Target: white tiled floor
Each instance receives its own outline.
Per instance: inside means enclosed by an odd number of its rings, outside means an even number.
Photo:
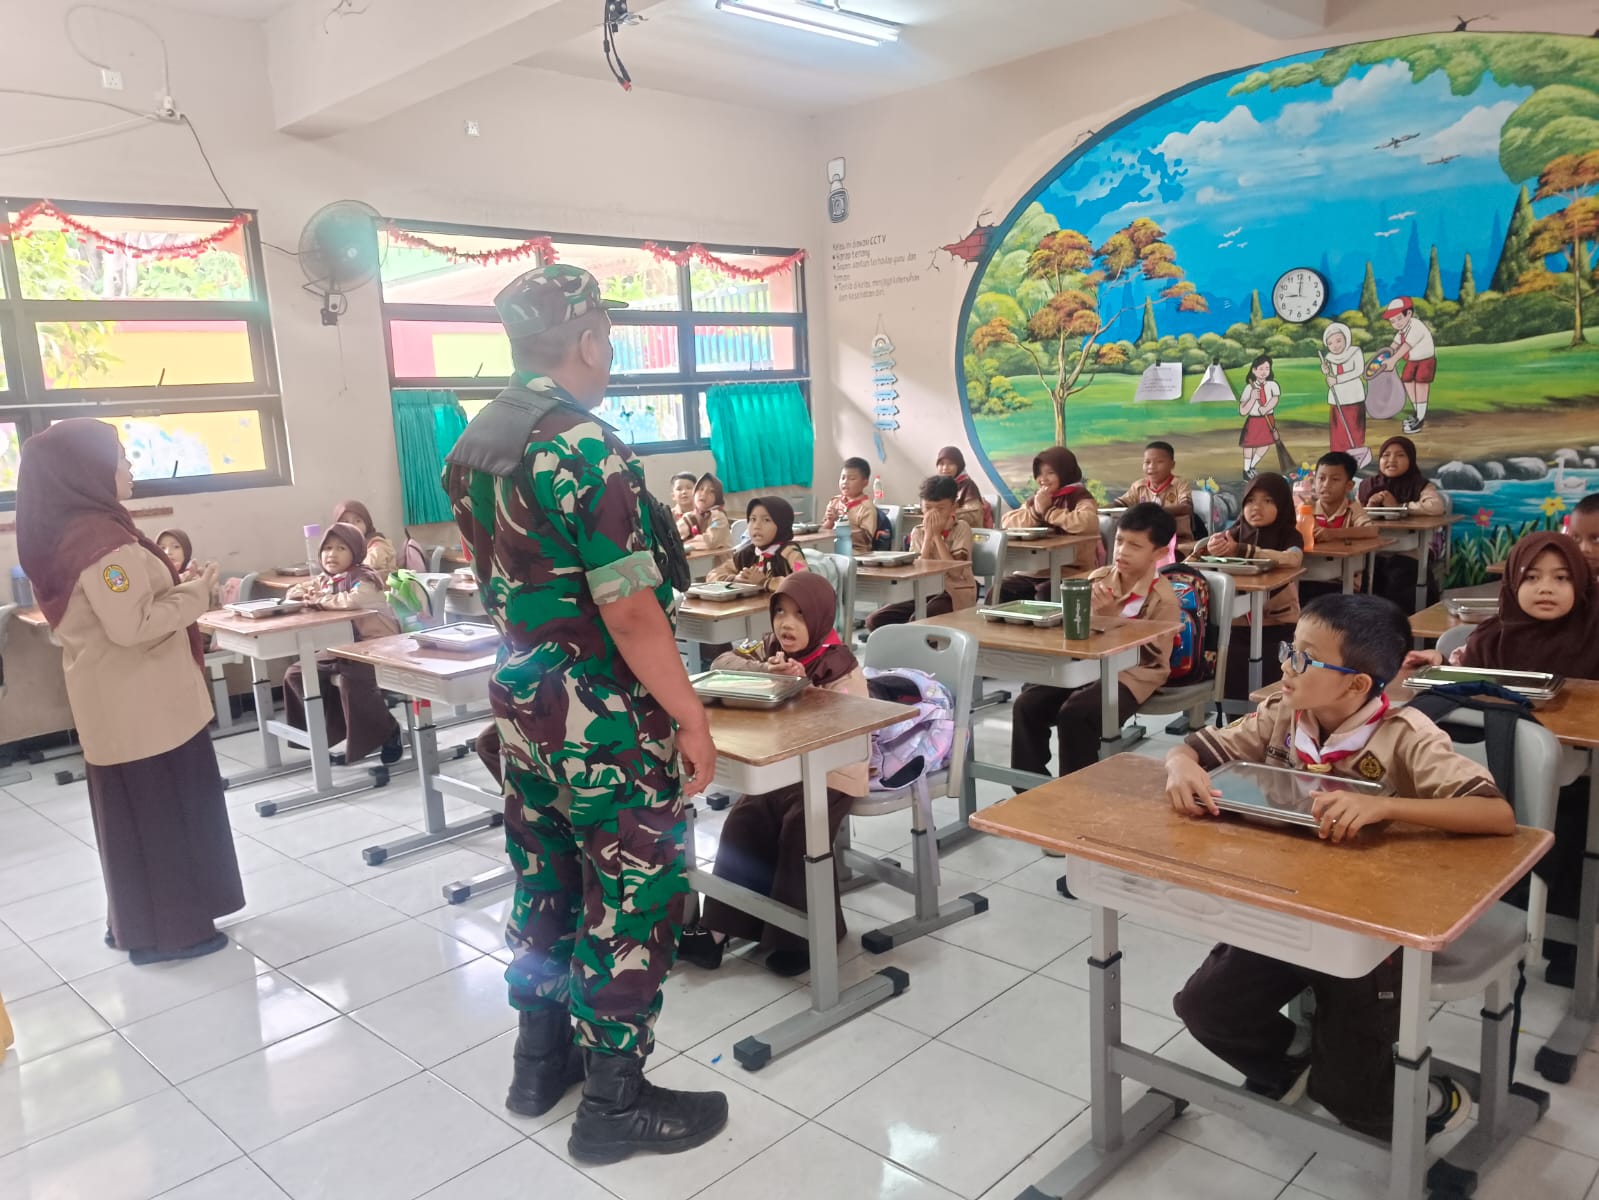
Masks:
[[[503,1109],[516,1018],[504,1002],[501,930],[509,903],[505,890],[446,906],[440,884],[500,863],[495,832],[369,869],[360,849],[413,831],[421,817],[412,782],[272,818],[258,817],[253,802],[302,790],[304,775],[228,793],[249,908],[221,922],[235,940],[226,951],[194,962],[137,969],[103,945],[103,899],[83,784],[54,785],[61,761],[0,792],[0,982],[19,1040],[0,1066],[0,1197],[147,1200],[725,1200],[1011,1200],[1088,1137],[1086,913],[1054,890],[1062,865],[1018,844],[980,837],[946,856],[945,890],[986,894],[989,912],[879,957],[860,954],[857,934],[911,912],[906,896],[876,884],[846,894],[845,982],[890,965],[911,973],[909,991],[754,1075],[736,1066],[733,1043],[804,1006],[807,993],[739,956],[714,974],[680,966],[668,980],[650,1073],[664,1086],[726,1090],[734,1116],[722,1136],[693,1153],[580,1170],[564,1154],[576,1094],[536,1121]],[[1110,1200],[1360,1200],[1379,1194],[1375,1180],[1260,1137],[1223,1117],[1191,1109],[1097,1194]],[[1480,1185],[1478,1197],[1599,1200],[1599,1054],[1589,1052],[1570,1086],[1550,1086],[1532,1074],[1532,1060],[1567,998],[1530,977],[1517,1076],[1553,1092],[1551,1112]],[[1226,1074],[1179,1026],[1169,1001],[1208,945],[1127,922],[1124,1029],[1131,1043]],[[1477,1004],[1466,1001],[1433,1017],[1434,1044],[1453,1053],[1475,1045]],[[902,816],[855,822],[855,845],[903,858],[908,837]],[[979,756],[1001,762],[1008,752],[1008,710],[981,714]],[[248,736],[218,742],[226,771],[259,757]],[[722,818],[708,813],[699,828],[708,853]],[[1171,741],[1159,735],[1143,747],[1158,755]],[[483,779],[469,760],[450,772]]]

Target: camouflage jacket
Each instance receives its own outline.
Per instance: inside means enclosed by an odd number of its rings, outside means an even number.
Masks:
[[[643,469],[608,425],[576,404],[552,379],[518,377],[530,390],[554,393],[562,402],[535,427],[521,467],[503,478],[460,465],[446,464],[442,480],[457,524],[470,548],[483,606],[501,633],[502,643],[489,694],[497,716],[513,723],[531,751],[549,761],[564,756],[586,757],[599,747],[636,747],[640,741],[663,741],[671,735],[671,721],[628,669],[600,615],[600,606],[650,588],[666,611],[673,597],[652,556],[650,530],[640,511]]]

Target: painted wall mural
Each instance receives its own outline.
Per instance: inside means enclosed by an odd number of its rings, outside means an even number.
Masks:
[[[1348,449],[1365,464],[1386,437],[1405,431],[1417,441],[1424,465],[1472,520],[1457,528],[1450,584],[1472,579],[1528,525],[1554,525],[1582,493],[1599,489],[1599,348],[1589,330],[1599,278],[1599,40],[1547,34],[1465,33],[1389,39],[1300,55],[1194,83],[1130,114],[1075,149],[989,232],[963,307],[957,367],[969,431],[993,478],[1015,498],[1029,493],[1032,454],[1058,440],[1076,450],[1090,478],[1115,489],[1138,474],[1143,443],[1157,436],[1177,443],[1182,474],[1233,485],[1253,471],[1310,463],[1329,448]],[[1156,364],[1182,367],[1181,395],[1166,401],[1156,396]]]

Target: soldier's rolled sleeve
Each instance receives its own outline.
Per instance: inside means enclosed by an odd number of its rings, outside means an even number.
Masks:
[[[573,540],[593,600],[601,605],[618,601],[643,590],[651,590],[663,583],[661,573],[645,541],[638,482],[624,459],[597,437],[581,437],[562,460],[560,470],[569,475],[568,486],[556,486],[556,494],[570,522]]]

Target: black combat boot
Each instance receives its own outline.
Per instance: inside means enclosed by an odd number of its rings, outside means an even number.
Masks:
[[[674,1153],[692,1149],[714,1138],[725,1126],[729,1116],[726,1096],[719,1092],[681,1092],[655,1086],[645,1079],[643,1057],[589,1052],[587,1079],[567,1147],[573,1159],[590,1163],[618,1162],[636,1152]]]
[[[566,1007],[550,1001],[540,1001],[537,1008],[520,1012],[520,1030],[513,1054],[513,1079],[505,1102],[508,1110],[521,1116],[534,1117],[542,1115],[556,1105],[570,1087],[584,1082],[583,1054],[573,1045],[571,1020]]]

